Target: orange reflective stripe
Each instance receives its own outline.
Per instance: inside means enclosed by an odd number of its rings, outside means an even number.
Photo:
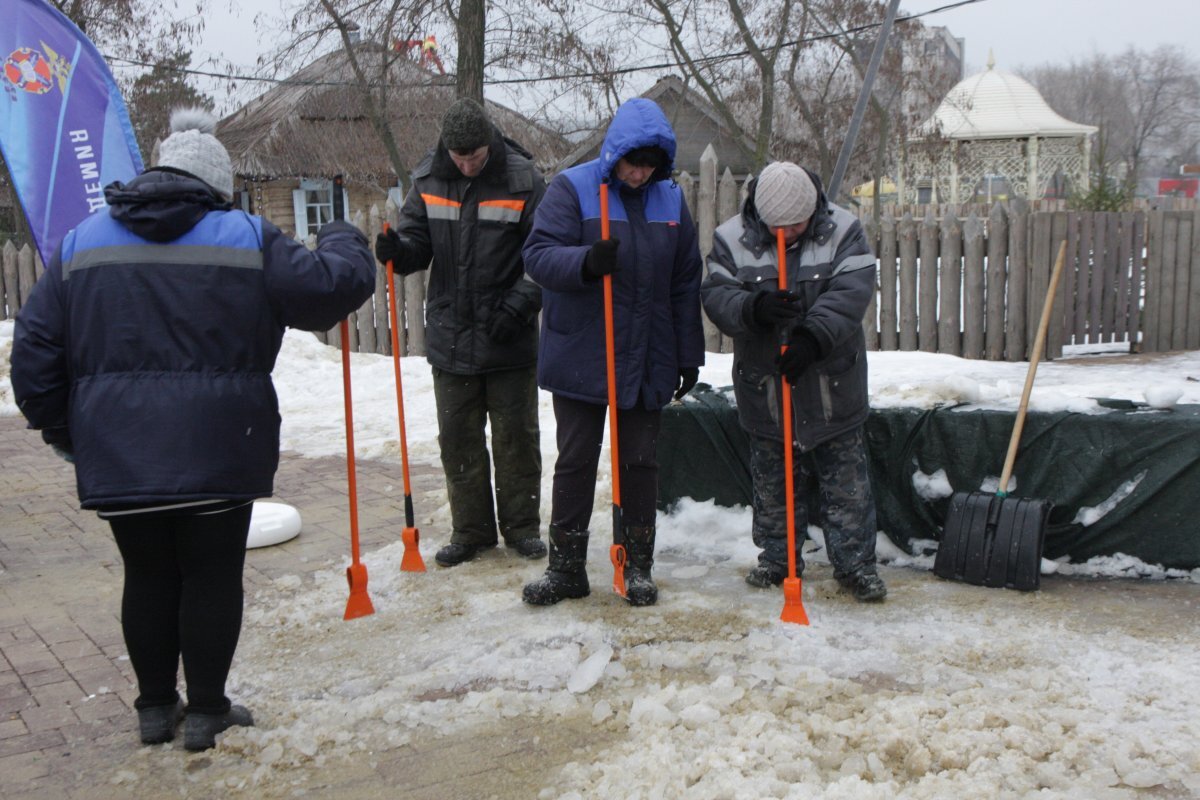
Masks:
[[[509,209],[519,212],[523,211],[525,204],[525,200],[489,200],[480,202],[480,207],[496,207]]]
[[[427,205],[454,207],[461,207],[461,203],[445,198],[423,193],[420,195]]]

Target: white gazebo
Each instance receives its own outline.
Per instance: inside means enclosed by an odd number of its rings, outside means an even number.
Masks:
[[[1052,182],[1086,192],[1092,135],[1098,128],[1073,122],[1057,114],[1030,83],[1016,75],[995,69],[994,58],[990,57],[987,69],[960,82],[949,92],[931,118],[918,128],[918,135],[909,141],[907,163],[900,166],[898,183],[900,202],[966,202],[974,199],[977,187],[984,186],[987,199],[997,199],[1001,195],[1016,195],[1032,201],[1045,197]],[[929,198],[919,198],[918,188],[932,189]],[[993,195],[991,188],[996,181],[1004,188]]]

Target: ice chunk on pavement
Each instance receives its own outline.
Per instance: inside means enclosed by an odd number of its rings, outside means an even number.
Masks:
[[[599,649],[579,664],[567,682],[567,687],[570,692],[577,694],[586,692],[596,685],[613,654],[613,648],[606,644]]]

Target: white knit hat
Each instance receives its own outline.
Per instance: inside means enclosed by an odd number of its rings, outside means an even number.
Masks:
[[[170,118],[171,134],[160,144],[158,166],[171,168],[185,172],[203,181],[228,200],[232,199],[233,189],[233,179],[231,159],[226,149],[215,137],[216,117],[201,108],[185,108],[173,111]]]
[[[764,168],[758,180],[755,191],[755,202],[760,218],[769,227],[780,227],[798,224],[807,221],[815,211],[817,199],[817,191],[810,177],[802,167],[790,162],[773,162]]]

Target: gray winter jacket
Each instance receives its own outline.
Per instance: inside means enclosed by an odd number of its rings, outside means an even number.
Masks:
[[[817,208],[803,237],[787,251],[787,287],[799,295],[804,314],[802,324],[819,344],[820,359],[802,374],[792,393],[795,418],[794,439],[803,451],[863,424],[868,412],[867,364],[862,320],[875,287],[875,261],[860,223],[851,213],[827,201],[814,175],[819,195]],[[757,213],[752,182],[741,213],[718,226],[707,262],[708,276],[701,289],[704,311],[722,332],[734,338],[733,381],[741,426],[754,435],[780,440],[778,355],[780,351],[779,332],[756,325],[750,310],[756,292],[779,289],[775,239]]]

